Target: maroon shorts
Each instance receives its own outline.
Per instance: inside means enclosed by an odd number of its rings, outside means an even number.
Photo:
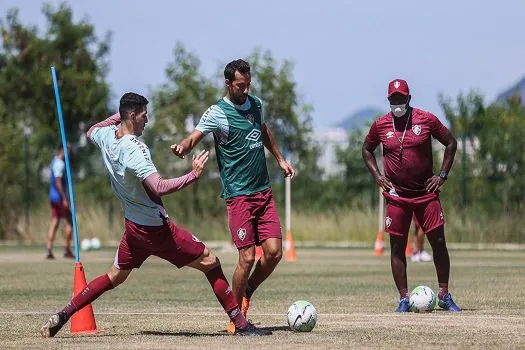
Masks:
[[[122,270],[129,270],[135,268],[139,268],[146,259],[151,255],[159,257],[170,262],[180,268],[194,261],[204,253],[205,245],[192,234],[168,221],[163,226],[149,226],[139,225],[127,219],[125,221],[125,231],[117,251],[114,262],[114,266]]]
[[[390,235],[403,236],[408,234],[413,216],[421,228],[426,234],[444,225],[445,221],[441,204],[437,194],[430,194],[414,198],[405,198],[391,195],[385,192],[384,195],[387,199],[386,215],[385,222],[385,229]]]
[[[226,200],[229,226],[232,237],[235,244],[238,249],[249,246],[255,245],[259,245],[268,238],[277,238],[282,239],[281,226],[274,199],[272,190],[270,189],[250,195],[245,195],[233,197]]]
[[[62,202],[50,202],[51,212],[51,217],[54,218],[59,218],[57,219],[63,218],[71,222],[72,218],[71,210],[70,209],[63,206]]]

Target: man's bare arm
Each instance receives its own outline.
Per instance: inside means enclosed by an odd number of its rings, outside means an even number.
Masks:
[[[265,123],[262,126],[263,143],[264,145],[276,159],[279,165],[283,171],[285,175],[285,177],[289,177],[293,178],[295,175],[295,171],[293,167],[286,161],[280,151],[270,130]]]
[[[369,171],[373,176],[375,180],[377,185],[385,191],[389,191],[393,187],[391,183],[385,176],[380,173],[374,153],[376,147],[372,147],[365,142],[362,148],[362,156],[367,167]]]
[[[183,160],[187,154],[204,138],[204,134],[196,129],[186,138],[178,144],[171,145],[171,149],[174,154]]]
[[[261,128],[262,129],[263,141],[264,146],[265,146],[276,159],[279,163],[285,160],[279,149],[276,144],[272,134],[270,130],[266,125],[267,124],[263,124]]]
[[[61,196],[64,207],[68,208],[69,206],[69,200],[66,196],[64,188],[63,189],[62,177],[55,177],[55,184],[57,189]]]

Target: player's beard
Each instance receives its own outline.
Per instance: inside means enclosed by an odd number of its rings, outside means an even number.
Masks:
[[[239,105],[241,105],[245,103],[247,98],[247,95],[244,94],[242,95],[238,98],[238,101],[237,101]]]
[[[241,105],[245,103],[247,97],[245,96],[247,95],[242,95],[238,96],[234,96],[234,98],[232,102],[237,105]]]
[[[246,101],[247,95],[245,94],[236,95],[233,89],[228,88],[228,93],[230,101],[236,105],[242,105]]]
[[[135,136],[139,137],[143,134],[145,129],[146,123],[145,123],[141,125],[140,123],[136,123],[134,126],[134,131]]]

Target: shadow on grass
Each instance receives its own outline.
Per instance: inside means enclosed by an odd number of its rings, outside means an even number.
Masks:
[[[437,309],[437,308],[433,311],[435,312],[442,313],[455,314],[447,310],[441,309]],[[465,311],[473,312],[480,311],[480,309],[470,308],[463,308],[460,310]],[[459,315],[462,313],[460,312],[456,314],[458,314]]]
[[[292,332],[292,330],[287,326],[273,326],[269,327],[259,327],[262,329],[272,331],[272,332],[277,331],[285,331]]]
[[[263,327],[257,326],[257,328],[264,330],[273,331],[271,332],[280,331],[287,331],[292,332],[290,328],[287,326],[275,326]],[[227,334],[228,334],[228,331],[226,330],[222,330],[218,333]]]
[[[153,331],[143,331],[139,333],[136,333],[142,335],[165,336],[169,336],[190,337],[220,337],[228,335],[226,332],[222,333],[221,332],[217,333],[208,333],[186,332],[173,332]]]
[[[167,331],[143,331],[131,334],[134,335],[167,336],[182,337],[216,337],[231,336],[226,330],[222,330],[215,333],[204,333],[181,331],[180,332],[174,331],[173,332]],[[59,338],[87,337],[115,337],[122,336],[122,334],[117,334],[107,333],[101,330],[95,334],[75,334],[71,335],[69,334],[63,337],[56,337]],[[286,326],[272,326],[268,327],[258,327],[261,329],[268,330],[273,332],[278,331],[287,331],[291,332],[290,328]]]

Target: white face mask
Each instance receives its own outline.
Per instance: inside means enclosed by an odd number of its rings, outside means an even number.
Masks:
[[[405,115],[407,110],[407,104],[397,105],[393,105],[391,104],[390,106],[392,113],[395,117],[401,117]]]

